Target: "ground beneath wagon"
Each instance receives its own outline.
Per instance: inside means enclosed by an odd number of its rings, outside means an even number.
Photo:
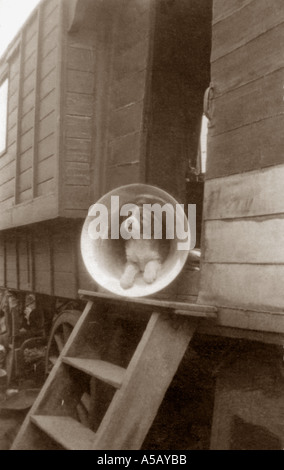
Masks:
[[[32,405],[39,391],[39,390],[32,381],[27,380],[21,383],[17,389],[9,389],[7,390],[5,385],[0,386],[0,450],[9,450],[27,413]]]

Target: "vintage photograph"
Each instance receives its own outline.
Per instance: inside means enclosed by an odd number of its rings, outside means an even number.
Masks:
[[[279,0],[0,0],[0,450],[71,450],[126,451],[116,458],[106,453],[94,463],[133,465],[127,451],[145,451],[139,464],[185,464],[189,451],[284,450],[284,2]],[[161,461],[147,461],[147,450],[160,455]]]

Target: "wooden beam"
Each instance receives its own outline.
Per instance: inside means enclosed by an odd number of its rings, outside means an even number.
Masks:
[[[146,182],[147,178],[147,173],[149,162],[146,160],[150,150],[150,132],[152,124],[153,116],[152,88],[153,74],[155,35],[155,26],[157,19],[157,2],[150,2],[148,15],[149,19],[149,29],[148,33],[149,37],[148,42],[148,62],[146,70],[145,89],[145,95],[143,111],[143,126],[140,138],[140,181]]]
[[[210,130],[210,139],[219,135],[226,139],[230,134],[227,133],[239,130],[245,132],[240,128],[265,120],[269,120],[270,117],[283,115],[283,103],[279,98],[283,93],[283,68],[270,74],[263,76],[256,80],[219,97],[214,96],[214,109],[213,118],[214,122]]]
[[[41,49],[41,39],[42,17],[42,2],[37,10],[37,42],[36,49],[35,72],[36,73],[35,80],[35,92],[34,115],[34,121],[33,126],[34,130],[33,141],[32,171],[32,198],[35,198],[37,195],[37,172],[38,152],[39,130],[39,117],[40,95],[40,71]]]
[[[204,220],[225,219],[232,219],[248,217],[253,217],[265,215],[275,215],[284,213],[283,197],[279,197],[282,193],[283,189],[284,171],[284,164],[262,169],[260,169],[239,174],[212,179],[205,182],[204,206]]]
[[[216,322],[206,321],[208,322],[200,322],[198,330],[198,334],[210,336],[217,336],[229,338],[240,339],[250,341],[254,341],[263,343],[268,344],[284,345],[284,333],[262,331],[248,330],[241,328],[227,326],[217,325]]]
[[[5,147],[1,155],[7,152],[8,148],[8,135],[9,131],[8,127],[9,115],[9,107],[10,87],[10,69],[7,65],[3,74],[0,79],[1,84],[7,79],[8,79],[7,94],[7,102],[6,115],[5,117],[6,121],[5,140]]]
[[[2,58],[6,60],[7,62],[11,60],[16,52],[17,52],[20,46],[20,44],[21,40],[19,34],[14,40],[7,51],[7,53]]]
[[[20,37],[20,52],[19,54],[20,60],[18,94],[18,101],[17,124],[16,147],[16,157],[15,180],[15,191],[14,189],[15,197],[15,206],[19,201],[19,186],[20,156],[20,151],[21,129],[22,105],[23,76],[24,54],[25,29],[22,29]]]
[[[65,93],[65,89],[63,89],[63,84],[66,83],[66,49],[65,18],[66,14],[65,7],[65,2],[58,0],[59,4],[59,19],[58,30],[57,53],[56,76],[56,107],[55,111],[56,127],[56,140],[55,185],[57,196],[57,200],[59,215],[61,212],[61,208],[63,197],[63,192],[64,188],[62,178],[64,161],[65,159],[65,135],[63,131],[64,127]]]
[[[234,220],[220,221],[204,221],[203,234],[204,232],[204,241],[203,262],[214,263],[264,264],[284,264],[284,245],[283,241],[284,225],[284,215],[277,217],[256,217],[252,219],[247,218]]]
[[[229,17],[233,14],[241,10],[248,4],[252,2],[254,0],[238,0],[236,3],[236,0],[214,0],[213,11],[213,24],[216,24],[218,22],[228,18]]]
[[[4,235],[2,232],[0,235],[0,255],[1,253],[0,260],[0,286],[1,288],[4,287],[4,250]]]
[[[77,226],[76,225],[76,229],[71,231],[71,235],[72,253],[73,265],[74,285],[74,289],[76,293],[78,292],[79,288],[79,262],[78,258],[79,252],[78,254],[79,249],[78,244],[78,240],[80,240],[81,227]]]
[[[1,214],[0,223],[0,229],[2,230],[16,227],[22,225],[26,225],[28,219],[29,223],[34,223],[41,222],[45,220],[49,220],[54,219],[58,217],[57,199],[54,194],[47,194],[46,196],[38,197],[33,200],[26,201],[20,204],[11,207]],[[86,216],[86,213],[82,214],[82,218]]]
[[[15,232],[15,243],[16,261],[16,287],[18,291],[20,288],[20,272],[19,253],[19,234],[17,230]]]
[[[49,227],[47,228],[48,234],[48,240],[49,258],[49,262],[50,282],[50,293],[53,297],[54,295],[55,284],[54,277],[54,258],[53,241],[52,232],[50,228]]]
[[[34,246],[33,231],[31,230],[30,229],[28,237],[29,257],[29,263],[31,275],[31,289],[34,293],[35,289],[35,251]]]
[[[278,312],[279,322],[278,328],[284,328],[283,294],[284,264],[262,264],[230,263],[226,264],[222,263],[202,263],[199,297],[199,302],[206,305],[211,305],[255,311],[255,320],[257,320],[258,311],[266,312]],[[218,319],[220,319],[220,312],[218,309]]]
[[[153,313],[142,338],[129,364],[122,386],[116,393],[108,409],[96,434],[96,438],[93,450],[100,450],[105,449],[112,450],[136,450],[140,448],[154,419],[166,392],[176,372],[182,358],[195,332],[198,321],[169,316],[157,313]]]
[[[32,275],[31,268],[30,249],[30,245],[29,247],[30,241],[30,236],[28,228],[26,231],[25,229],[25,253],[27,269],[27,282],[29,290],[31,290],[32,286]]]
[[[114,28],[114,20],[110,13],[107,13],[107,20],[109,28],[106,27],[107,23],[103,20],[96,22],[96,91],[97,89],[95,104],[94,115],[100,118],[94,120],[94,138],[92,142],[91,161],[90,167],[91,177],[94,182],[91,188],[91,198],[94,202],[105,193],[106,184],[105,177],[105,163],[107,160],[107,144],[108,112],[110,105],[110,85],[111,81],[110,76],[113,44]]]
[[[42,402],[43,397],[52,395],[53,406],[58,406],[59,410],[62,409],[62,400],[58,400],[62,391],[66,391],[66,388],[70,387],[70,381],[66,380],[65,379],[67,375],[65,370],[62,366],[61,361],[57,360],[54,366],[40,392],[31,409],[27,415],[17,436],[12,445],[11,450],[22,449],[20,450],[35,448],[35,449],[42,448],[42,442],[40,447],[37,446],[37,438],[36,433],[33,432],[33,425],[31,424],[30,417],[37,414],[44,406]],[[88,302],[84,310],[63,349],[60,357],[67,356],[83,324],[87,322],[89,314],[93,306],[93,302]],[[56,394],[55,391],[55,386],[56,388]]]
[[[208,141],[208,149],[206,173],[206,179],[211,179],[236,174],[240,176],[246,172],[255,170],[259,171],[263,168],[273,167],[283,164],[283,136],[284,118],[283,114],[278,114],[244,126],[239,127],[229,132],[210,137],[213,127],[209,128]],[[216,112],[224,112],[221,106],[218,111],[214,103],[214,108]],[[284,47],[284,24],[283,26],[283,49]]]
[[[4,260],[3,265],[4,273],[4,279],[3,284],[6,289],[7,285],[7,257],[6,240],[6,234],[7,233],[3,232],[3,237],[4,255]]]
[[[85,12],[86,10],[86,5],[88,0],[69,0],[70,20],[69,18],[68,31],[69,33],[73,33],[77,31],[80,27],[83,21]]]
[[[84,299],[90,300],[90,299],[94,301],[95,299],[103,301],[110,301],[108,302],[123,304],[123,303],[146,307],[144,311],[148,312],[150,308],[150,310],[157,309],[173,311],[177,311],[178,314],[189,315],[195,316],[204,317],[206,313],[210,318],[215,318],[217,313],[217,309],[213,306],[207,305],[202,305],[193,303],[179,302],[173,302],[153,299],[151,298],[135,298],[121,297],[99,292],[95,292],[82,290],[79,290],[79,295]]]
[[[214,84],[215,96],[220,95],[259,78],[283,67],[284,65],[283,49],[284,31],[284,23],[281,24],[266,31],[265,34],[261,34],[257,37],[250,41],[244,46],[237,48],[228,54],[211,63],[211,79]],[[265,50],[265,56],[260,52]]]
[[[274,0],[273,5],[265,0],[258,0],[257,2],[252,0],[246,1],[239,9],[240,0],[232,2],[234,3],[230,6],[236,10],[230,10],[232,13],[221,21],[213,23],[212,43],[213,43],[211,60],[214,61],[238,48],[244,46],[249,42],[260,36],[279,24],[284,21],[284,13],[282,0]],[[226,0],[224,7],[220,12],[224,13],[229,6],[230,1]],[[243,29],[243,34],[239,34],[240,28],[241,24]]]

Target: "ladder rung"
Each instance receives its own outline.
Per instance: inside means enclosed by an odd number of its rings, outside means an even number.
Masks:
[[[94,432],[84,426],[73,418],[64,416],[46,416],[32,415],[31,420],[37,427],[43,431],[56,442],[62,446],[65,450],[91,450],[96,436]]]
[[[116,388],[120,388],[126,371],[125,369],[116,365],[100,360],[89,359],[68,357],[64,357],[62,360],[64,363],[69,365],[84,372],[105,382],[115,387]]]

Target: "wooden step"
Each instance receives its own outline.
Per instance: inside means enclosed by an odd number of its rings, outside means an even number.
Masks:
[[[56,442],[62,446],[65,450],[91,450],[95,440],[96,434],[71,417],[63,416],[48,416],[32,415],[30,419],[37,427],[43,431]]]
[[[91,376],[99,379],[111,385],[116,388],[120,388],[126,371],[125,369],[116,365],[101,360],[87,359],[83,358],[63,357],[63,363],[67,364],[86,373]]]
[[[159,302],[158,312],[154,311],[128,366],[127,371],[123,368],[98,359],[84,358],[84,338],[90,322],[89,314],[96,315],[93,310],[94,300],[89,300],[76,325],[64,350],[64,356],[60,355],[40,392],[38,397],[26,418],[11,448],[13,450],[22,450],[27,449],[40,450],[49,447],[51,443],[44,439],[47,435],[51,440],[67,450],[139,450],[142,445],[187,348],[200,323],[200,318],[185,318],[184,314],[180,315],[163,315],[171,310],[182,308],[181,304],[163,303]],[[76,385],[73,390],[74,381],[66,367],[71,367],[92,376],[121,389],[113,395],[111,402],[102,419],[96,433],[77,420],[67,416],[42,416],[40,410],[43,403],[46,410],[61,409],[62,399],[68,392],[78,398]],[[88,396],[83,394],[77,405],[78,416],[83,417],[85,424],[95,416],[96,407],[93,399],[97,398],[95,385],[91,379],[90,393],[92,393],[90,415],[86,412],[88,407]],[[189,304],[185,307],[195,316],[202,316],[204,310]],[[94,355],[99,354],[94,345]],[[75,354],[82,357],[70,357]],[[150,312],[153,308],[149,304]]]

